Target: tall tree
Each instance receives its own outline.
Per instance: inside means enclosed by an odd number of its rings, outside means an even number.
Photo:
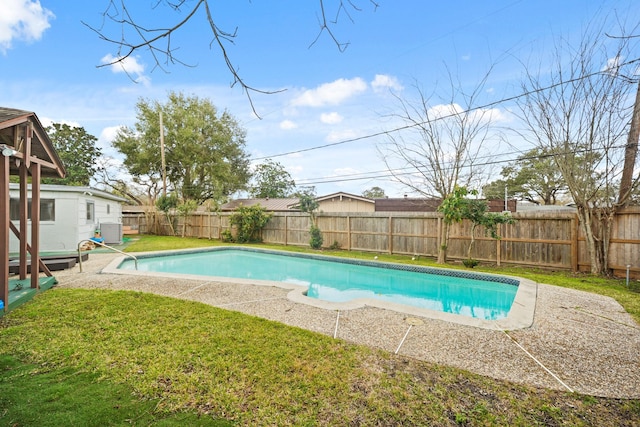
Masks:
[[[209,100],[174,92],[170,92],[166,103],[141,99],[136,106],[137,112],[137,122],[134,128],[124,128],[120,130],[113,142],[113,146],[125,156],[124,165],[132,176],[139,181],[145,179],[157,185],[162,175],[162,168],[159,138],[160,134],[159,115],[162,110],[165,144],[166,171],[170,187],[177,193],[182,201],[195,200],[198,204],[208,199],[221,200],[234,192],[244,188],[249,178],[249,162],[245,147],[245,132],[231,115],[226,111],[220,114],[217,109]]]
[[[97,171],[97,162],[101,155],[101,150],[96,146],[97,138],[89,133],[82,127],[73,127],[66,124],[54,123],[45,129],[51,140],[66,169],[67,173],[66,178],[46,178],[42,180],[43,183],[68,185],[77,186],[89,186],[92,178]]]
[[[365,191],[361,194],[365,197],[373,199],[379,198],[383,198],[386,196],[385,191],[381,187],[375,186]]]
[[[406,134],[389,135],[389,141],[378,148],[389,171],[397,181],[408,187],[413,191],[431,198],[446,199],[457,186],[469,188],[483,172],[482,167],[478,165],[478,158],[480,153],[486,154],[488,142],[492,142],[494,147],[500,142],[491,131],[491,124],[495,111],[478,109],[479,99],[483,92],[490,73],[485,74],[478,84],[469,91],[462,84],[449,73],[449,83],[440,96],[435,93],[428,97],[416,82],[417,100],[411,101],[396,95],[400,111],[393,116],[405,123]],[[445,221],[440,238],[441,243],[438,254],[438,263],[446,263],[449,234],[449,225]]]
[[[248,190],[251,196],[257,198],[283,198],[288,197],[295,191],[295,182],[291,177],[282,164],[271,159],[267,159],[265,162],[256,166],[253,176],[253,183]]]
[[[483,196],[489,199],[503,199],[506,187],[510,196],[537,204],[551,205],[556,204],[557,197],[566,191],[566,185],[552,155],[544,148],[537,147],[518,157],[516,161],[502,169],[501,174],[504,179],[493,181],[483,187]]]
[[[620,178],[624,163],[624,149],[631,109],[633,84],[620,76],[633,74],[636,64],[623,62],[623,58],[628,58],[629,39],[622,39],[614,45],[612,52],[602,27],[595,30],[588,29],[576,47],[565,41],[557,43],[551,68],[537,73],[528,71],[523,87],[526,94],[519,102],[521,116],[528,128],[528,139],[539,147],[551,153],[576,206],[580,224],[584,233],[592,274],[607,274],[612,219],[621,203],[617,197]]]

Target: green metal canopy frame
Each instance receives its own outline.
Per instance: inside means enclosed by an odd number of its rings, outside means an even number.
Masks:
[[[22,288],[26,283],[33,292],[40,288],[39,272],[44,272],[47,277],[43,282],[43,286],[50,287],[55,280],[49,270],[41,260],[39,253],[40,199],[40,181],[42,177],[64,177],[66,173],[63,165],[42,125],[34,112],[0,107],[0,299],[4,304],[4,310],[8,310],[10,305],[9,294],[10,287],[9,274],[9,242],[10,232],[14,233],[19,241],[19,277],[14,286]],[[9,184],[11,176],[18,176],[20,185],[19,210],[19,228],[10,221],[10,199]],[[31,223],[28,222],[29,195],[28,186],[29,182],[31,189]],[[30,280],[27,282],[28,268],[27,254],[30,254]],[[29,224],[31,233],[29,242],[28,236]]]

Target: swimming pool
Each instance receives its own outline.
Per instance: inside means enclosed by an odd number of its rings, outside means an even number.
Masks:
[[[203,250],[142,255],[138,259],[138,274],[163,274],[213,277],[258,284],[270,284],[295,290],[288,296],[293,300],[327,308],[353,308],[365,305],[383,306],[398,311],[422,314],[426,311],[439,312],[456,316],[489,321],[499,320],[508,318],[523,286],[523,279],[456,270],[440,269],[400,264],[395,264],[275,251],[267,251],[241,247],[223,247]],[[132,260],[120,260],[115,267],[121,273],[135,273]]]

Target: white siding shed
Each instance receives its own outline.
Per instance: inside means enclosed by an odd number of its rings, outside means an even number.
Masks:
[[[122,242],[122,205],[126,200],[107,192],[88,187],[82,187],[58,185],[41,185],[40,252],[59,251],[75,251],[80,241],[93,237],[96,230],[102,231],[103,226],[107,232],[108,236],[103,235],[106,244],[116,244]],[[10,213],[11,219],[17,225],[19,189],[18,184],[10,184],[10,196],[11,200]],[[10,238],[10,252],[18,252],[18,240],[13,234]]]

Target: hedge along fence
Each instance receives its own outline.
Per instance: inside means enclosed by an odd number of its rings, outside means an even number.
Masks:
[[[589,261],[585,240],[578,223],[577,215],[572,212],[523,212],[511,214],[517,221],[513,224],[499,226],[498,233],[502,239],[495,240],[485,234],[481,226],[476,229],[476,242],[471,257],[481,261],[502,264],[530,266],[577,271],[589,271]],[[318,225],[322,232],[325,247],[336,245],[343,249],[384,253],[436,257],[440,243],[440,230],[443,225],[442,215],[438,213],[321,213],[317,214]],[[629,264],[631,277],[640,279],[640,206],[622,210],[614,219],[611,242],[609,266],[617,276],[624,277]],[[264,243],[304,246],[309,246],[310,217],[306,214],[295,212],[276,212],[263,230],[262,236]],[[224,230],[230,229],[229,219],[230,213],[214,213],[196,212],[185,218],[177,218],[176,233],[180,236],[186,221],[185,236],[212,239],[220,239]],[[171,234],[164,214],[159,213],[155,216],[140,214],[123,216],[123,225],[137,229],[142,233]],[[470,240],[471,223],[464,221],[451,227],[448,254],[449,259],[465,259]],[[148,221],[155,223],[155,230],[147,226]]]

